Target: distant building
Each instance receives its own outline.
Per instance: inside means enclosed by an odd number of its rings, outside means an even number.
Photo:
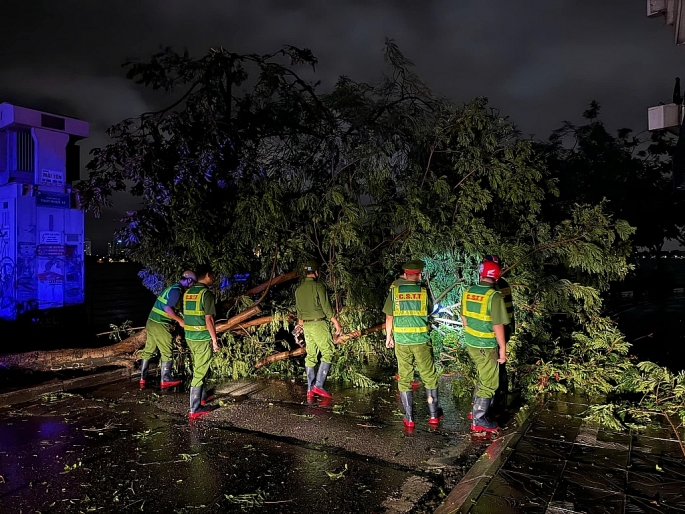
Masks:
[[[87,239],[84,242],[84,255],[87,256],[91,256],[92,254],[92,244],[91,240]]]
[[[683,107],[679,79],[677,79],[672,101],[668,103],[662,103],[648,109],[648,130],[654,130],[667,129],[675,134],[679,134],[679,129],[683,119]],[[652,17],[664,17],[666,24],[675,28],[675,45],[685,44],[685,2],[678,0],[647,0],[647,16]]]
[[[673,157],[673,171],[672,178],[673,186],[676,191],[685,191],[685,130],[683,130],[683,121],[685,113],[681,88],[680,79],[676,78],[672,101],[668,103],[662,103],[648,109],[648,129],[651,131],[664,129],[678,136],[678,140]],[[674,27],[675,36],[674,45],[685,45],[685,0],[647,0],[647,17],[664,17],[666,25]]]
[[[84,121],[46,113],[5,103],[0,103],[0,318],[11,320],[25,310],[44,309],[84,303],[84,213],[79,208],[71,187],[72,182],[80,178],[80,149],[76,143],[89,135],[89,125]]]
[[[121,239],[116,238],[109,243],[108,244],[108,257],[118,259],[124,257],[125,255],[123,244]]]

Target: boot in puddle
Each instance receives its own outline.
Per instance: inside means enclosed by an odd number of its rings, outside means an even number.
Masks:
[[[316,383],[312,388],[312,392],[316,395],[326,398],[330,398],[333,396],[323,388],[329,371],[331,366],[331,363],[320,362],[319,368],[316,379]]]
[[[400,392],[400,396],[404,411],[403,425],[407,431],[413,431],[415,427],[413,412],[413,394],[412,390],[407,392]]]
[[[202,387],[190,387],[190,408],[189,419],[194,420],[199,418],[211,412],[211,407],[201,405],[202,397]]]
[[[141,390],[146,388],[146,383],[148,374],[149,366],[149,360],[147,360],[143,359],[141,362],[141,366],[140,370],[141,372],[139,384]]]
[[[486,398],[476,397],[474,401],[473,410],[473,418],[471,424],[471,431],[478,433],[483,432],[493,434],[498,432],[499,428],[497,423],[487,419],[486,415],[492,402],[492,398]]]
[[[164,389],[177,386],[181,384],[181,380],[174,379],[172,376],[172,361],[167,361],[165,362],[161,362],[161,388]]]

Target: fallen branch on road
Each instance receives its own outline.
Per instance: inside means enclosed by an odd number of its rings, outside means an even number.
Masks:
[[[30,352],[0,355],[0,367],[38,371],[53,371],[67,369],[92,368],[106,366],[115,366],[132,367],[136,357],[136,352],[146,343],[146,329],[141,331],[115,344],[99,348],[71,349],[48,351],[34,351]],[[258,305],[254,305],[224,322],[216,324],[216,333],[221,333],[232,329],[249,319],[261,313],[261,309]]]

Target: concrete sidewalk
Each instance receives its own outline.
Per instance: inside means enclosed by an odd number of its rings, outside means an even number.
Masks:
[[[655,425],[640,433],[617,433],[593,427],[581,419],[590,402],[581,396],[562,395],[533,409],[511,433],[506,431],[487,448],[486,452],[445,499],[435,514],[460,513],[484,514],[533,513],[547,514],[604,513],[685,513],[685,459],[679,443],[666,419],[657,420]],[[685,437],[685,430],[680,428],[680,438]]]

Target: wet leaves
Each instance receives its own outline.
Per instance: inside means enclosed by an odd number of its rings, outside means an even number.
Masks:
[[[230,495],[226,494],[225,497],[229,503],[236,504],[243,510],[251,508],[263,506],[267,496],[263,491],[257,489],[257,492],[238,495]]]
[[[48,393],[40,396],[39,400],[42,404],[46,404],[61,400],[67,398],[78,396],[78,395],[70,393],[64,392],[56,392],[52,393]]]
[[[333,405],[333,410],[331,411],[335,414],[345,414],[345,405],[338,404],[334,404],[336,405]]]
[[[343,470],[338,473],[334,473],[329,471],[326,471],[326,473],[331,480],[337,480],[341,478],[343,478],[344,474],[348,469],[348,467],[347,463],[346,463]]]
[[[68,464],[64,466],[64,471],[60,474],[65,474],[75,470],[81,467],[83,462],[79,461],[78,462],[73,464],[74,465],[68,465]]]
[[[143,439],[162,433],[162,430],[156,430],[148,429],[143,431],[132,435],[133,439]]]

